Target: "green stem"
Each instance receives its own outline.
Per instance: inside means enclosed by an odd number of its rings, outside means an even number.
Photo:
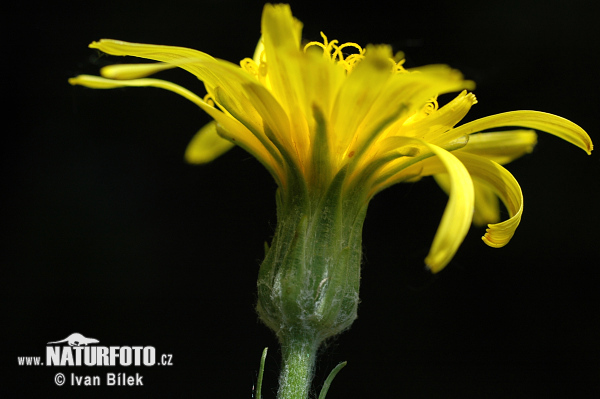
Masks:
[[[312,380],[317,351],[320,341],[316,339],[308,334],[291,334],[285,337],[280,337],[282,352],[283,364],[279,384],[279,389],[277,399],[304,399],[308,398]]]

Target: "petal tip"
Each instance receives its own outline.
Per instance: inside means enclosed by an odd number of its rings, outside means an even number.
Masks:
[[[494,243],[493,238],[488,229],[488,231],[485,235],[481,237],[485,244],[493,248],[500,248],[505,246],[508,242],[509,241],[495,242]]]
[[[426,269],[428,269],[431,273],[436,274],[438,273],[446,267],[447,263],[448,262],[442,262],[441,263],[439,259],[432,259],[432,256],[428,256],[427,258],[426,256],[425,263]]]

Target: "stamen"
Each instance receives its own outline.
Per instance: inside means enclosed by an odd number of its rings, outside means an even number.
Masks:
[[[395,74],[404,73],[408,73],[408,72],[403,66],[406,60],[403,52],[400,51],[395,54],[393,61],[394,63],[393,71]]]
[[[304,52],[306,52],[308,48],[315,46],[320,47],[323,51],[323,57],[333,62],[337,60],[337,64],[343,67],[348,73],[351,72],[355,65],[364,58],[365,49],[355,43],[350,42],[338,45],[338,40],[329,41],[326,35],[321,31],[321,35],[323,39],[323,43],[316,41],[311,41],[304,46]],[[346,57],[343,56],[342,50],[348,47],[353,47],[357,49],[360,54],[351,54]]]
[[[327,51],[327,46],[324,44],[316,41],[312,41],[308,43],[307,43],[304,48],[304,52],[306,52],[309,47],[313,46],[317,46],[323,49],[324,51],[323,53],[325,57],[327,54],[326,49]]]
[[[312,41],[306,44],[303,50],[306,54],[307,49],[312,46],[317,46],[323,49],[323,56],[326,58],[331,59],[330,54],[330,45],[326,36],[323,32],[320,32],[321,35],[323,39],[324,43],[321,43],[316,41]]]
[[[249,73],[252,77],[258,78],[259,68],[259,67],[253,59],[247,58],[245,58],[239,62],[242,69]]]
[[[353,56],[364,56],[365,51],[362,47],[357,44],[352,42],[348,42],[336,47],[336,51],[333,53],[332,57],[334,60],[337,56],[338,57],[340,61],[349,60],[347,59]],[[344,59],[342,52],[342,50],[347,47],[352,47],[356,48],[359,52],[359,54],[354,54],[350,55]]]
[[[204,96],[203,101],[205,102],[209,105],[214,108],[215,104],[214,100],[213,99],[211,94],[209,93],[208,93]]]
[[[366,49],[355,43],[349,42],[338,45],[338,40],[329,41],[326,35],[322,32],[320,32],[323,42],[313,41],[308,42],[304,47],[305,54],[309,48],[315,46],[321,48],[323,51],[323,57],[331,61],[336,63],[344,68],[349,75],[358,63],[364,59],[366,51]],[[394,57],[389,59],[391,64],[391,70],[393,74],[405,73],[409,73],[403,66],[405,61],[403,52],[398,52]],[[350,47],[355,49],[359,52],[344,56],[343,50]],[[435,105],[435,109],[437,109],[437,105]],[[260,66],[262,68],[262,61]]]
[[[428,101],[426,105],[424,106],[423,111],[426,115],[428,115],[438,110],[439,106],[436,95],[429,100]]]

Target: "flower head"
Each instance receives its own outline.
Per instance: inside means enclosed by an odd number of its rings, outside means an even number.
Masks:
[[[520,221],[523,210],[523,196],[517,181],[502,165],[532,151],[537,140],[533,129],[554,134],[591,154],[592,141],[582,128],[561,117],[537,111],[514,111],[491,116],[456,126],[477,100],[468,90],[475,86],[457,71],[441,64],[405,70],[401,55],[394,56],[390,47],[385,45],[362,47],[354,43],[341,44],[322,35],[323,41],[301,43],[302,24],[292,16],[289,6],[266,4],[262,18],[262,35],[253,57],[243,59],[239,66],[188,48],[130,43],[104,39],[89,45],[111,55],[133,56],[153,60],[159,63],[115,65],[103,68],[101,77],[83,75],[70,79],[71,83],[96,88],[111,88],[127,86],[152,86],[174,91],[193,102],[215,119],[197,133],[187,149],[186,158],[191,163],[208,163],[236,145],[248,151],[266,167],[279,185],[279,201],[288,202],[301,192],[312,198],[322,198],[334,186],[343,200],[365,205],[376,193],[398,182],[413,182],[425,176],[433,176],[449,195],[449,201],[425,262],[432,271],[438,272],[451,260],[465,236],[471,223],[488,225],[483,241],[494,248],[504,246],[512,237]],[[159,71],[177,67],[196,75],[204,84],[208,95],[202,98],[173,83],[146,77]],[[443,106],[438,106],[437,95],[459,91],[455,98]],[[498,198],[506,206],[510,218],[500,223]],[[481,133],[487,129],[509,127],[505,132]]]

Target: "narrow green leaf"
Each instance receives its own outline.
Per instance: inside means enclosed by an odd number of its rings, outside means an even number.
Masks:
[[[347,363],[346,361],[340,363],[331,371],[324,384],[319,395],[318,399],[325,399],[326,395],[331,384],[333,380],[337,374]]]
[[[264,369],[266,359],[268,348],[269,347],[265,347],[262,354],[260,364],[259,372],[257,382],[256,395],[256,399],[261,399],[261,392]]]

